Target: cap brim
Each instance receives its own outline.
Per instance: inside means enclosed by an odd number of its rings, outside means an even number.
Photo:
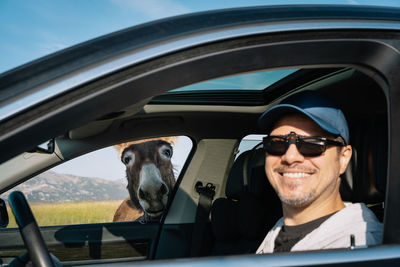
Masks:
[[[311,119],[324,130],[329,133],[337,136],[341,135],[339,131],[316,116],[311,113],[304,110],[296,106],[289,104],[280,104],[268,110],[261,115],[258,122],[259,127],[269,133],[272,129],[279,118],[280,119],[283,115],[290,113],[299,113],[303,114]]]

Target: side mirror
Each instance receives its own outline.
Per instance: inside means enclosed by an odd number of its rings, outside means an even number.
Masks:
[[[8,214],[7,211],[6,204],[4,200],[0,198],[0,228],[6,228],[8,226],[9,220]]]

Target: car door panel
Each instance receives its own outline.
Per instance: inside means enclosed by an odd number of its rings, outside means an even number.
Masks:
[[[88,224],[82,225],[58,226],[49,226],[40,228],[43,237],[50,253],[54,254],[61,262],[79,262],[83,261],[124,259],[135,260],[141,260],[149,258],[157,239],[160,224],[156,223],[142,224],[139,222],[122,222],[120,223]],[[2,263],[7,263],[17,256],[26,253],[22,239],[17,228],[5,229],[0,231],[0,258]]]

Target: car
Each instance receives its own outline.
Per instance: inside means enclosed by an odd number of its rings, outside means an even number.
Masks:
[[[11,213],[5,210],[6,205],[12,208],[20,228],[6,227],[0,230],[0,259],[3,267],[30,259],[21,255],[27,252],[35,266],[51,266],[50,252],[59,264],[71,266],[190,265],[208,265],[335,266],[354,266],[396,265],[400,263],[400,197],[400,157],[396,150],[400,147],[400,88],[400,8],[340,5],[289,5],[242,8],[202,12],[159,20],[100,37],[47,56],[0,75],[0,195],[8,204],[0,203],[2,224],[6,225]],[[263,171],[263,152],[258,143],[265,133],[256,125],[260,114],[292,95],[303,90],[319,91],[338,102],[348,119],[354,153],[351,166],[342,178],[342,197],[348,202],[366,202],[384,224],[382,245],[365,248],[351,247],[347,249],[253,255],[268,229],[266,222],[272,223],[282,215],[279,203],[272,191],[258,191],[268,187],[265,177],[251,190],[252,176]],[[56,225],[37,225],[34,218],[39,216],[21,191],[33,189],[34,178],[88,154],[85,163],[95,161],[92,171],[112,165],[111,161],[96,161],[90,152],[108,148],[107,156],[118,145],[133,141],[165,138],[177,137],[184,142],[182,156],[174,187],[168,190],[168,201],[161,217],[156,220],[143,220],[115,222],[105,220],[92,223],[60,223]],[[255,201],[241,210],[218,208],[216,202],[232,201],[241,206],[241,191],[253,194]],[[63,189],[65,195],[79,191],[86,185],[96,187],[89,173],[84,180],[80,179],[72,190]],[[124,178],[124,164],[130,166],[132,158],[124,158],[124,150],[113,156],[122,170],[115,178]],[[54,202],[52,192],[38,190],[36,201]],[[57,184],[37,183],[35,188],[57,189]],[[164,147],[160,156],[170,159],[173,153]],[[57,181],[63,182],[79,178],[60,176]],[[81,201],[80,197],[72,196],[67,201]],[[253,230],[255,236],[245,236]]]

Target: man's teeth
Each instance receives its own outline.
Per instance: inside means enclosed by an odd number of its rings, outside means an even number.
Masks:
[[[307,173],[283,173],[282,175],[289,178],[302,178],[311,176],[311,174]]]

